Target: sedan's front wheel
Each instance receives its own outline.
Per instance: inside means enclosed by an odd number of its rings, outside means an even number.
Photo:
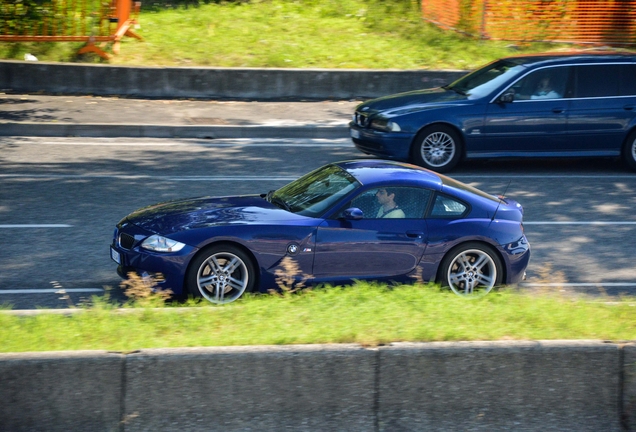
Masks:
[[[433,125],[423,130],[416,138],[412,148],[412,159],[416,164],[431,170],[439,172],[448,172],[456,166],[460,159],[462,154],[461,143],[461,138],[457,132],[451,127],[444,125]]]
[[[622,152],[623,159],[629,168],[636,171],[636,131],[633,131],[628,137],[623,147]]]
[[[211,246],[196,257],[190,266],[186,279],[188,291],[196,297],[202,297],[213,303],[220,304],[229,303],[238,299],[246,292],[252,291],[255,284],[255,273],[254,266],[249,256],[239,248],[231,245]]]
[[[502,266],[500,258],[492,248],[484,244],[471,242],[459,246],[449,252],[442,262],[440,269],[439,280],[443,286],[449,286],[454,293],[463,296],[471,296],[484,295],[491,291],[494,287],[501,284],[502,278]]]

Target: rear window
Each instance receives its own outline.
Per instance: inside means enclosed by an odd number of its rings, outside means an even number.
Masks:
[[[631,96],[636,95],[636,65],[632,64],[627,65],[621,65],[620,85],[619,92],[621,96]]]
[[[605,64],[601,65],[593,65],[577,66],[575,69],[575,97],[579,98],[598,97],[610,97],[619,95],[619,83],[621,75],[621,69],[627,65],[612,65]]]
[[[583,98],[604,97],[629,96],[636,96],[636,65],[632,64],[602,64],[598,65],[580,65],[575,68],[575,97]]]
[[[439,218],[458,217],[463,215],[467,210],[467,206],[464,204],[451,197],[439,194],[438,194],[435,199],[433,207],[431,211],[431,217],[435,218]]]

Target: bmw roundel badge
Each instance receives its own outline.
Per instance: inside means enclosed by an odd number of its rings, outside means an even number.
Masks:
[[[288,254],[293,255],[297,254],[299,250],[299,248],[298,244],[293,243],[288,245],[287,250]]]

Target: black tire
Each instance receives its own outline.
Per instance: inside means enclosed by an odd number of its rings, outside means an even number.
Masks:
[[[503,278],[503,269],[501,260],[493,248],[485,244],[477,242],[467,242],[452,249],[443,259],[438,274],[438,281],[443,287],[448,287],[458,295],[468,297],[485,295],[497,286],[501,285]]]
[[[457,131],[450,126],[442,125],[432,125],[421,131],[415,138],[411,151],[411,156],[414,163],[431,170],[442,173],[452,170],[459,162],[462,156],[463,147],[461,137]]]
[[[623,160],[630,169],[636,171],[636,131],[633,131],[627,138],[623,146],[622,153]]]
[[[220,304],[230,303],[241,297],[244,293],[253,291],[256,281],[256,274],[255,267],[250,257],[241,249],[232,245],[222,244],[207,248],[194,258],[188,270],[186,277],[186,287],[188,292],[196,297],[202,297],[213,303]]]

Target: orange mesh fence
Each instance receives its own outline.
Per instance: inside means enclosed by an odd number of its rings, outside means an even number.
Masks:
[[[140,38],[128,29],[134,21],[131,17],[132,12],[138,12],[141,3],[135,3],[134,8],[132,0],[0,0],[0,42],[52,41],[56,42],[69,41],[86,41],[90,48],[85,48],[84,51],[92,51],[107,58],[107,54],[93,45],[94,42],[115,42],[118,51],[118,43],[123,35]]]
[[[422,14],[424,19],[443,27],[488,39],[516,41],[543,41],[606,44],[636,44],[636,0],[422,0]]]
[[[61,38],[86,36],[107,37],[114,33],[111,29],[112,24],[109,17],[114,16],[114,5],[105,4],[100,0],[57,0],[37,2],[23,2],[0,0],[0,14],[2,21],[0,40],[34,40],[38,38]]]

